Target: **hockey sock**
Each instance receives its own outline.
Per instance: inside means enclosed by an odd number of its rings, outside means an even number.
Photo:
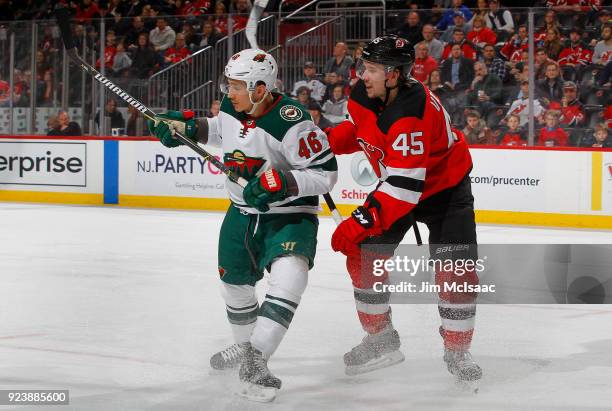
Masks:
[[[272,263],[269,284],[269,289],[259,311],[259,316],[251,338],[252,345],[263,353],[265,358],[269,358],[279,346],[292,320],[307,284],[308,262],[304,257],[291,255],[279,258]]]
[[[347,257],[347,268],[352,280],[354,291],[354,296],[358,317],[363,328],[367,333],[372,334],[380,332],[386,327],[391,324],[391,310],[389,305],[390,293],[386,292],[378,292],[374,291],[373,286],[374,282],[386,282],[389,276],[386,272],[381,276],[374,276],[370,270],[362,270],[362,258],[358,255],[352,255]],[[372,259],[365,259],[367,264]]]
[[[235,285],[222,282],[222,295],[226,303],[226,311],[228,320],[230,323],[236,344],[249,341],[257,320],[257,315],[259,307],[255,293],[255,288],[249,285]]]

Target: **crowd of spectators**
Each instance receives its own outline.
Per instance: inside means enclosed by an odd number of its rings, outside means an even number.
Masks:
[[[414,44],[416,57],[412,75],[427,85],[442,101],[449,112],[454,126],[464,131],[470,144],[525,145],[530,106],[534,112],[537,144],[549,146],[570,145],[611,146],[610,138],[602,139],[603,131],[612,126],[611,92],[612,60],[612,22],[609,9],[602,6],[600,0],[538,0],[529,5],[547,7],[546,12],[536,14],[535,44],[534,89],[530,91],[527,13],[511,12],[498,0],[473,0],[407,1],[394,4],[409,10],[395,26],[387,24],[387,30],[406,38]],[[214,2],[210,0],[81,0],[63,2],[73,9],[78,23],[75,27],[77,46],[88,48],[99,54],[100,36],[93,22],[98,17],[107,17],[103,61],[96,61],[113,77],[145,80],[158,70],[180,61],[199,49],[216,43],[228,30],[228,13],[232,13],[233,30],[244,28],[251,5],[250,0],[229,0]],[[336,124],[347,118],[347,97],[356,81],[355,62],[362,50],[362,45],[337,42],[328,61],[318,67],[310,60],[303,65],[303,77],[293,84],[285,84],[287,92],[307,107],[317,122]],[[52,60],[59,46],[57,35],[47,28],[41,33],[36,58],[37,105],[52,105],[54,81]],[[55,2],[30,0],[22,1],[0,0],[0,15],[19,19],[48,18]],[[25,104],[29,99],[32,71],[16,67],[14,98],[18,104]],[[6,102],[6,80],[0,72],[0,106]],[[530,95],[535,99],[529,104]]]
[[[530,104],[527,17],[525,13],[511,13],[496,0],[479,0],[474,8],[467,7],[462,0],[452,0],[452,7],[441,14],[413,7],[391,32],[410,40],[415,46],[415,59],[412,76],[425,84],[439,97],[450,114],[454,126],[462,130],[471,144],[497,144],[507,146],[526,146]],[[612,55],[612,22],[609,11],[595,1],[581,1],[569,7],[563,2],[550,0],[545,4],[548,8],[536,22],[532,110],[535,121],[535,144],[545,146],[569,146],[612,147],[612,138],[607,138],[607,130],[612,126],[611,89]],[[315,102],[322,107],[323,118],[336,124],[346,118],[346,98],[355,79],[354,60],[346,43],[336,43],[332,57],[321,67],[316,68],[310,60],[304,65],[302,78],[293,85],[291,94],[309,109]],[[352,53],[359,54],[362,45],[357,45]]]

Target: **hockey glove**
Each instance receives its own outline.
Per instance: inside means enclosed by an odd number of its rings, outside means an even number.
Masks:
[[[158,138],[164,146],[172,148],[184,144],[174,137],[175,130],[179,132],[179,133],[195,142],[197,130],[193,111],[184,110],[183,112],[175,111],[167,111],[169,112],[157,116],[158,121],[148,120],[148,127],[150,132]]]
[[[360,251],[359,244],[367,238],[373,236],[377,236],[382,234],[382,229],[377,209],[360,206],[352,212],[351,217],[343,221],[336,229],[332,236],[331,243],[333,250],[348,255],[358,255]]]
[[[262,212],[266,212],[270,209],[269,204],[275,202],[280,201],[288,197],[287,188],[287,179],[283,172],[275,169],[270,169],[265,172],[259,177],[251,180],[243,190],[243,197],[245,202],[250,206]]]

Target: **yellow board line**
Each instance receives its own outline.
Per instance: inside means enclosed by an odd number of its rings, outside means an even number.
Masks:
[[[0,190],[0,201],[23,202],[48,203],[71,204],[100,205],[104,205],[104,198],[103,194],[74,193],[66,192],[23,191],[16,190]]]
[[[591,210],[596,211],[602,211],[602,186],[603,158],[603,152],[592,152],[592,175],[591,206]]]
[[[568,214],[485,210],[476,210],[476,221],[480,223],[573,228],[603,229],[612,230],[612,216],[605,215]],[[203,210],[224,211],[229,207],[230,201],[224,198],[206,199],[200,198],[157,196],[119,195],[119,206]],[[95,194],[50,192],[15,191],[0,190],[0,201],[76,204],[103,205],[103,194]],[[338,210],[346,219],[357,205],[338,204]],[[329,209],[324,205],[321,215],[330,216]]]

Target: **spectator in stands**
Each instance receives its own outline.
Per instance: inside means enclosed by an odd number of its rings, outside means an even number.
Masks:
[[[599,13],[599,18],[595,21],[594,28],[596,32],[601,32],[604,26],[608,24],[609,24],[612,19],[612,11],[608,9],[602,9]]]
[[[447,43],[454,41],[454,34],[457,29],[460,29],[463,33],[464,39],[469,30],[466,21],[464,14],[460,11],[456,11],[453,20],[453,24],[448,26],[446,30],[442,34],[440,37],[440,40]]]
[[[251,7],[250,0],[234,0],[235,11],[233,15],[232,15],[234,22],[233,30],[234,32],[245,28],[247,23]]]
[[[308,107],[309,102],[313,99],[311,99],[311,91],[308,86],[303,85],[296,90],[295,95],[296,99],[302,106],[307,107]]]
[[[513,115],[518,116],[519,120],[519,124],[522,128],[527,125],[529,120],[529,83],[526,79],[521,82],[520,90],[516,98],[512,103],[505,117],[501,122],[501,124],[506,124],[509,119],[509,117]],[[544,110],[538,99],[533,99],[534,117],[538,122],[542,122],[543,120],[542,114]]]
[[[470,110],[466,115],[466,125],[462,131],[468,144],[471,145],[495,144],[494,136],[490,128],[488,128],[478,112]]]
[[[106,24],[116,29],[118,28],[121,22],[122,18],[122,9],[120,6],[121,0],[109,0],[108,3],[107,8],[101,11],[101,15],[106,19]]]
[[[463,57],[468,59],[472,61],[476,61],[476,52],[473,46],[470,42],[466,40],[464,32],[460,29],[455,29],[453,35],[453,40],[446,45],[443,52],[442,56],[442,60],[446,60],[449,56],[454,45],[458,45],[461,49]]]
[[[559,31],[555,29],[548,29],[546,37],[544,41],[541,45],[546,52],[547,56],[551,59],[556,61],[558,58],[560,53],[563,48],[561,41],[561,36]]]
[[[167,49],[164,55],[164,61],[166,65],[169,65],[177,63],[187,58],[191,54],[190,50],[186,47],[184,34],[180,33],[176,35],[175,45]]]
[[[520,55],[521,51],[528,50],[528,41],[529,39],[527,27],[525,25],[521,25],[518,29],[518,33],[512,36],[503,46],[500,51],[500,54],[507,60],[513,60],[515,61],[521,59],[516,57],[516,55]]]
[[[471,19],[467,22],[467,25],[470,30],[473,28],[474,18],[478,17],[482,18],[486,25],[486,17],[489,11],[488,3],[487,0],[477,0],[477,6],[473,11],[473,15]]]
[[[493,110],[497,105],[501,104],[502,92],[502,82],[495,74],[489,73],[487,67],[484,63],[479,61],[474,64],[474,68],[475,76],[472,82],[467,96],[469,105],[476,106],[484,119],[486,119],[487,124],[498,124],[499,118],[494,121],[490,118],[494,115]]]
[[[609,62],[612,61],[612,24],[608,23],[602,28],[601,33],[601,40],[596,43],[592,59],[593,64],[604,66]]]
[[[468,7],[462,4],[464,2],[461,0],[452,0],[453,8],[448,10],[443,14],[442,19],[438,23],[436,27],[437,29],[442,31],[446,30],[449,26],[453,24],[453,20],[457,11],[460,11],[466,20],[470,21],[472,17],[472,13]]]
[[[546,108],[553,101],[560,102],[563,96],[563,82],[560,76],[560,70],[558,64],[554,62],[551,62],[546,65],[545,79],[537,81],[536,85],[537,93],[537,97],[541,99]]]
[[[566,47],[560,52],[558,62],[563,71],[564,78],[574,80],[580,76],[584,67],[591,64],[592,52],[582,41],[582,30],[574,26],[570,31],[570,40]]]
[[[128,31],[125,37],[125,44],[127,45],[128,49],[137,47],[138,37],[142,34],[147,34],[148,36],[149,31],[145,27],[142,17],[136,15],[132,20],[131,28]]]
[[[468,89],[474,77],[474,69],[472,61],[464,57],[460,44],[454,44],[451,49],[451,52],[449,58],[445,60],[441,67],[441,73],[444,84],[448,86],[451,91],[464,91]]]
[[[412,77],[422,82],[426,81],[432,71],[438,69],[438,64],[432,57],[428,55],[428,47],[427,43],[423,41],[419,43],[415,46],[415,54],[416,56],[412,71]]]
[[[117,104],[114,99],[108,99],[108,100],[105,106],[104,117],[110,117],[110,129],[117,128],[125,128],[125,121],[122,114],[116,109]],[[97,126],[100,127],[100,123],[99,119],[100,115],[100,112],[97,112],[94,121]]]
[[[106,37],[106,45],[104,51],[104,65],[107,70],[112,70],[114,59],[116,52],[116,36],[114,30],[109,30],[106,34],[105,39]],[[100,61],[99,58],[96,62],[96,67],[100,69]]]
[[[132,63],[132,61],[125,49],[125,46],[123,42],[119,42],[116,49],[116,52],[113,63],[112,70],[115,76],[126,77],[129,73]]]
[[[333,123],[330,122],[326,117],[322,115],[322,109],[319,103],[313,100],[311,100],[308,104],[307,108],[309,113],[311,116],[313,121],[320,129],[324,130],[328,128],[333,127]]]
[[[486,65],[489,72],[494,74],[500,79],[504,82],[509,81],[509,73],[506,64],[503,60],[496,56],[496,51],[494,45],[486,45],[483,50],[481,61]]]
[[[497,34],[498,41],[504,41],[514,33],[514,23],[511,12],[504,8],[500,7],[500,3],[499,0],[490,0],[489,5],[490,10],[487,14],[486,19],[486,25]]]
[[[350,88],[351,88],[356,84],[359,79],[356,72],[356,63],[361,57],[364,48],[363,44],[359,44],[354,50],[352,56],[353,60],[353,64],[351,64],[349,71],[349,79],[347,86],[349,90],[346,94],[348,95],[350,92]]]
[[[545,123],[545,127],[542,128],[538,137],[537,144],[541,146],[551,147],[556,146],[568,146],[569,137],[568,133],[559,126],[560,113],[556,110],[547,110],[544,115]]]
[[[349,79],[349,71],[350,67],[353,63],[353,59],[347,55],[347,45],[343,42],[337,42],[334,48],[333,55],[325,64],[324,68],[324,72],[326,75],[333,72],[341,75],[343,79]]]
[[[609,132],[608,128],[605,123],[600,123],[595,126],[593,135],[586,135],[580,140],[579,146],[583,147],[602,148],[612,148],[612,137],[609,136]]]
[[[8,81],[2,79],[2,70],[0,70],[0,107],[10,106],[10,86]]]
[[[449,94],[449,88],[442,83],[441,75],[439,70],[433,70],[430,74],[427,80],[426,84],[428,88],[442,100],[442,104],[446,106],[445,101],[446,98]]]
[[[449,92],[445,99],[447,104],[447,108],[453,117],[457,116],[463,109],[466,104],[466,91],[469,88],[474,77],[474,69],[472,61],[462,56],[461,46],[458,44],[452,45],[450,57],[444,61],[441,67],[441,74],[445,87],[448,88]]]
[[[553,63],[555,62],[548,57],[545,50],[541,47],[538,47],[536,51],[535,62],[535,70],[536,68],[535,76],[535,80],[541,80],[545,78],[546,67],[549,63]]]
[[[141,114],[137,109],[130,105],[128,105],[128,117],[126,131],[127,136],[136,136],[144,134],[148,131],[148,127],[145,126],[145,122],[141,116]],[[138,129],[139,118],[141,125],[141,130]]]
[[[204,48],[208,46],[214,46],[219,39],[219,37],[216,32],[212,23],[207,21],[202,24],[202,33],[199,44],[200,48]]]
[[[331,72],[326,75],[325,80],[326,86],[326,90],[323,96],[322,102],[324,102],[331,98],[333,92],[333,88],[338,84],[345,86],[346,85],[341,75],[340,75],[335,72]]]
[[[150,4],[147,4],[143,6],[141,16],[143,20],[145,27],[148,31],[149,32],[155,28],[157,24],[156,20],[156,15],[157,15],[154,9],[152,8]]]
[[[467,35],[467,39],[479,50],[483,50],[486,45],[494,46],[496,43],[496,34],[490,29],[486,26],[483,18],[477,15],[473,20],[473,24],[472,29]]]
[[[69,116],[67,112],[62,110],[61,112],[60,110],[57,117],[59,126],[58,128],[59,132],[59,135],[66,136],[81,136],[82,134],[81,128],[77,122],[71,121]]]
[[[149,36],[149,40],[152,45],[154,50],[162,53],[174,45],[176,37],[176,33],[167,23],[165,18],[159,17],[156,21],[156,27],[150,32]]]
[[[425,24],[422,29],[423,41],[427,43],[428,47],[428,53],[432,58],[438,62],[440,62],[444,48],[444,44],[434,36],[435,32],[434,26],[430,24]]]
[[[325,102],[322,108],[326,118],[335,125],[340,123],[348,118],[348,107],[347,109],[348,100],[344,93],[344,86],[338,83],[333,89],[333,93],[331,98]]]
[[[580,127],[584,125],[586,118],[582,105],[579,100],[578,97],[577,85],[571,81],[566,81],[563,86],[563,96],[560,103],[555,101],[549,105],[549,109],[559,110],[561,114],[560,120],[560,124],[565,127]]]
[[[206,113],[206,117],[210,117],[209,118],[218,116],[220,111],[221,103],[219,100],[213,100],[209,108]]]
[[[218,33],[223,36],[227,35],[228,31],[228,24],[226,14],[227,13],[225,4],[221,1],[217,1],[215,4],[214,25],[215,28]]]
[[[36,83],[37,86],[36,91],[36,101],[37,105],[42,106],[51,106],[54,104],[53,97],[54,84],[52,75],[53,71],[50,69],[40,74]]]
[[[189,21],[185,21],[182,26],[182,29],[181,33],[184,37],[186,46],[190,51],[194,51],[199,49],[200,38],[196,33],[194,27]]]
[[[405,18],[405,22],[396,30],[396,34],[401,37],[409,41],[413,45],[423,40],[422,30],[422,26],[420,22],[420,16],[418,12],[414,11],[410,11]]]
[[[159,62],[159,58],[148,42],[148,36],[146,33],[142,33],[138,38],[138,46],[132,52],[132,58],[131,75],[139,79],[144,79],[150,77],[155,71]]]
[[[58,116],[56,115],[51,115],[48,117],[47,124],[47,136],[57,136],[61,135],[59,132],[59,123]]]
[[[303,77],[294,84],[293,88],[292,95],[297,97],[297,92],[300,87],[306,86],[310,91],[310,97],[319,102],[321,102],[325,94],[326,90],[325,84],[318,79],[315,65],[312,61],[308,61],[304,63],[303,72]]]
[[[80,4],[76,4],[76,20],[80,23],[88,25],[92,23],[92,18],[100,18],[100,11],[97,4],[91,0],[81,0]]]
[[[546,38],[547,33],[549,29],[554,29],[561,32],[561,27],[559,22],[555,11],[548,9],[544,16],[544,20],[542,26],[537,29],[534,36],[534,40],[537,44],[543,42]]]
[[[516,115],[513,114],[508,117],[507,122],[507,129],[502,130],[502,137],[498,145],[505,146],[526,146],[527,144],[525,131],[520,127],[520,118]]]

